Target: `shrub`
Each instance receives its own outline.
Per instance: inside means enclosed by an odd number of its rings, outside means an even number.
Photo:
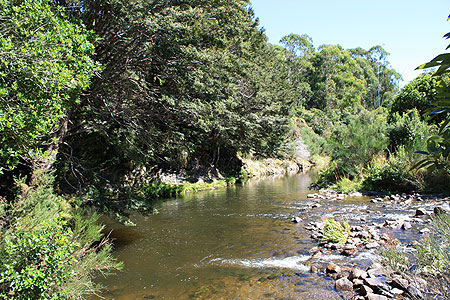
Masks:
[[[73,265],[76,261],[72,254],[77,247],[77,243],[73,240],[73,235],[70,229],[64,229],[64,224],[61,220],[55,221],[44,222],[41,230],[29,231],[20,229],[6,236],[0,251],[0,257],[2,262],[0,284],[2,286],[0,296],[4,299],[10,297],[17,299],[64,299],[68,291],[61,288],[64,283],[70,281],[75,274],[69,271],[73,269]]]
[[[362,185],[362,183],[359,179],[355,179],[351,180],[349,178],[345,177],[343,178],[342,178],[337,182],[335,186],[336,190],[337,190],[344,193],[355,192],[361,189]]]
[[[106,274],[121,267],[111,256],[111,247],[107,240],[102,238],[101,230],[102,226],[97,224],[98,217],[94,215],[88,216],[80,212],[74,212],[66,200],[55,194],[52,187],[53,181],[53,176],[47,172],[38,171],[33,174],[33,185],[29,186],[20,181],[20,193],[15,202],[10,204],[8,209],[2,213],[13,223],[7,223],[0,227],[0,236],[2,240],[0,244],[0,299],[79,299],[86,295],[95,293],[100,287],[93,282],[94,275],[100,273]]]
[[[367,114],[360,117],[353,116],[349,119],[347,124],[343,124],[337,125],[332,136],[329,141],[331,152],[331,159],[336,162],[335,177],[338,178],[347,177],[351,179],[361,176],[363,168],[372,158],[375,155],[382,153],[387,146],[387,138],[385,134],[385,129],[382,120],[379,120],[379,117],[368,112]]]
[[[412,153],[419,150],[426,148],[427,140],[433,128],[422,121],[416,108],[406,112],[401,115],[398,113],[393,114],[391,118],[391,123],[389,131],[389,148],[392,152],[396,152],[401,146],[404,146],[408,152]]]
[[[380,190],[394,192],[403,192],[421,189],[422,184],[419,172],[409,170],[413,163],[407,154],[403,146],[399,151],[387,159],[383,156],[375,156],[366,167],[364,171],[364,187],[367,189]]]

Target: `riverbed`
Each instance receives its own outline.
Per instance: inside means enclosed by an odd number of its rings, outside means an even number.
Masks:
[[[128,227],[111,222],[106,225],[112,231],[115,247],[114,255],[124,263],[124,270],[115,275],[99,281],[108,288],[100,295],[106,299],[124,300],[129,299],[323,299],[350,299],[353,294],[335,291],[334,280],[329,278],[322,272],[311,272],[311,265],[317,266],[319,270],[331,262],[352,267],[366,268],[376,257],[376,249],[362,252],[352,258],[333,254],[313,257],[309,250],[318,244],[305,229],[308,223],[320,221],[327,217],[347,219],[353,226],[381,222],[390,217],[396,219],[413,215],[415,207],[401,208],[372,203],[370,197],[349,197],[333,201],[323,200],[320,205],[308,198],[311,177],[307,174],[299,174],[294,176],[253,180],[247,184],[187,195],[162,202],[156,205],[157,213],[152,215],[132,214],[131,219],[137,226]],[[403,241],[418,239],[419,233],[413,228],[407,233],[400,229],[388,231],[392,236]],[[297,215],[301,222],[294,224],[289,221]]]

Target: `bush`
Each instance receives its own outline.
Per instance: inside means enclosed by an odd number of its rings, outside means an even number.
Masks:
[[[411,153],[426,148],[428,138],[433,130],[433,128],[421,120],[419,113],[416,108],[402,114],[396,113],[391,117],[391,123],[389,131],[389,148],[391,152],[396,152],[401,146],[405,147],[407,151]]]
[[[362,185],[362,183],[361,181],[357,179],[351,180],[349,178],[345,177],[343,178],[342,178],[337,182],[335,186],[336,190],[344,193],[355,192],[361,189]]]
[[[70,272],[76,262],[72,254],[77,246],[70,229],[64,229],[64,222],[59,221],[43,222],[43,229],[32,231],[18,230],[6,236],[0,251],[0,257],[2,262],[0,283],[2,287],[0,295],[3,299],[10,297],[17,299],[64,299],[68,291],[61,288],[65,282],[70,281],[75,274]]]
[[[387,138],[385,134],[385,129],[383,123],[379,116],[368,112],[366,115],[350,117],[347,124],[344,123],[336,126],[333,134],[329,141],[331,152],[331,159],[336,163],[335,172],[336,179],[347,177],[351,179],[356,178],[361,176],[364,166],[371,160],[373,156],[381,153],[387,148]]]
[[[375,156],[366,167],[364,171],[364,186],[366,189],[387,191],[392,192],[409,192],[409,191],[421,189],[423,186],[419,171],[410,171],[413,162],[406,152],[403,146],[399,151],[387,159],[383,156]]]
[[[8,209],[3,212],[7,220],[14,220],[14,223],[5,223],[0,229],[0,236],[2,240],[0,244],[0,298],[7,299],[79,299],[86,295],[95,293],[100,287],[93,282],[94,274],[102,273],[106,274],[121,267],[111,256],[111,247],[107,240],[103,239],[101,232],[102,226],[97,225],[97,215],[86,216],[79,212],[74,212],[66,200],[56,195],[52,188],[53,176],[45,172],[34,172],[33,177],[33,185],[29,186],[20,181],[20,193],[15,202],[10,204]]]

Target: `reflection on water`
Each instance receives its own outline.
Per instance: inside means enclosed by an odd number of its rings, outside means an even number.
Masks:
[[[137,227],[126,227],[116,224],[108,224],[113,230],[116,247],[115,255],[124,263],[124,270],[116,276],[110,277],[101,282],[109,288],[102,296],[107,299],[290,299],[343,299],[333,288],[334,282],[322,276],[309,273],[311,260],[309,249],[316,245],[302,225],[335,213],[337,206],[358,211],[367,210],[368,201],[359,200],[347,203],[334,203],[313,209],[307,196],[310,179],[307,174],[276,179],[272,178],[251,182],[245,185],[187,195],[181,198],[169,200],[158,205],[158,214],[149,216],[133,215],[132,219]],[[294,214],[303,219],[298,225],[289,222]]]

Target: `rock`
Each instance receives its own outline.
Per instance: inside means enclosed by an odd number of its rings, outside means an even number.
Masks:
[[[357,226],[352,226],[351,229],[352,232],[359,232],[364,230],[365,229],[361,226],[359,226],[355,225]]]
[[[425,234],[430,233],[430,229],[426,228],[424,228],[419,231],[421,234]]]
[[[309,199],[316,198],[317,194],[308,194],[307,197]]]
[[[368,276],[367,272],[364,271],[356,268],[354,270],[353,268],[349,275],[349,279],[351,280],[356,279],[363,279],[368,277]]]
[[[445,214],[448,212],[445,209],[439,206],[438,206],[434,208],[434,214],[436,215]]]
[[[358,192],[352,192],[347,194],[351,197],[362,197],[363,195],[362,193]]]
[[[343,247],[343,245],[338,243],[334,243],[332,244],[328,244],[330,249],[333,250],[342,251]]]
[[[353,297],[352,300],[365,300],[365,298],[363,296],[357,295]]]
[[[368,300],[388,300],[388,298],[386,296],[370,293],[369,294],[368,293],[366,297],[367,299]]]
[[[311,265],[310,268],[310,272],[313,273],[317,273],[318,272],[318,268],[313,265]]]
[[[427,289],[427,285],[428,285],[426,280],[422,278],[416,278],[416,281],[415,279],[418,288],[423,291]]]
[[[326,269],[326,273],[329,274],[336,274],[341,273],[342,270],[341,267],[337,266],[338,265],[331,263],[333,264],[329,264]]]
[[[381,280],[378,278],[374,277],[369,277],[364,279],[364,283],[370,287],[375,290],[390,289],[385,287],[388,286]],[[370,272],[369,275],[370,276]]]
[[[400,197],[397,195],[394,195],[390,196],[391,200],[396,201],[396,202],[400,200]]]
[[[335,285],[337,290],[340,291],[353,291],[353,283],[346,277],[342,277],[344,278],[341,278],[336,281],[336,285]]]
[[[346,244],[344,247],[343,251],[340,253],[346,256],[350,256],[355,255],[358,253],[358,250],[356,246],[352,244]]]
[[[373,263],[369,270],[368,269],[367,274],[371,277],[375,277],[381,275],[385,275],[385,271],[383,266],[379,263]]]
[[[311,206],[313,208],[319,208],[323,205],[316,203]]]
[[[371,242],[373,243],[369,243],[364,246],[368,249],[374,249],[379,247],[380,246],[379,243],[375,242]]]
[[[406,222],[402,225],[401,229],[406,230],[411,229],[412,227],[411,223],[407,222]]]
[[[297,223],[301,222],[301,219],[297,216],[296,216],[292,218],[291,221],[293,223]]]
[[[353,279],[352,281],[354,286],[362,286],[364,283],[365,282],[361,279]]]
[[[423,299],[423,295],[422,292],[412,285],[410,285],[407,290],[408,293],[415,299]]]
[[[362,239],[370,239],[371,237],[370,233],[366,231],[360,231],[359,233],[358,231],[357,237],[361,238]]]
[[[372,293],[373,293],[373,289],[366,285],[363,285],[359,290],[360,294],[364,296],[369,294]]]
[[[400,289],[396,288],[393,288],[391,291],[391,292],[394,296],[401,295],[405,292],[404,291]]]
[[[399,227],[399,223],[397,221],[391,220],[385,220],[385,223],[382,225],[385,227],[394,228],[392,229],[397,229]]]
[[[312,254],[316,253],[321,250],[320,247],[316,247],[318,246],[311,248],[309,251],[310,254]]]
[[[405,279],[398,275],[394,276],[394,277],[391,283],[392,286],[398,288],[402,289],[403,290],[407,290],[409,284],[408,280]]]
[[[420,208],[418,209],[417,209],[415,213],[415,217],[418,217],[427,215],[427,213],[425,209],[424,208]]]

